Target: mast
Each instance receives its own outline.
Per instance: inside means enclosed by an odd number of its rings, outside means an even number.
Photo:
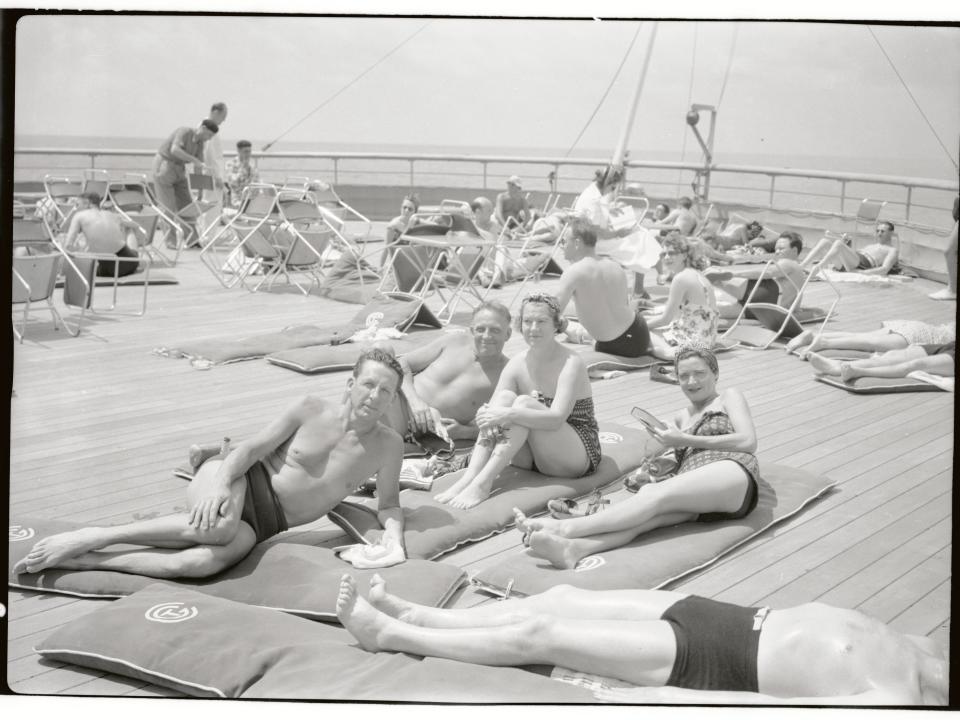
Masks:
[[[659,23],[655,20],[652,24],[652,28],[637,86],[632,101],[627,120],[625,124],[619,141],[614,151],[611,163],[614,167],[622,165],[626,150],[627,144],[636,113],[646,76]]]

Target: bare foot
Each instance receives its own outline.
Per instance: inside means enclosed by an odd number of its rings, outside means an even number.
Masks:
[[[14,573],[37,573],[47,568],[60,566],[71,559],[83,554],[98,547],[98,537],[95,529],[89,528],[57,534],[43,539],[36,543],[28,555],[17,563],[13,569]]]
[[[455,483],[449,489],[434,496],[434,500],[440,503],[448,503],[465,489],[466,489],[471,482],[473,478],[465,474],[462,478]]]
[[[818,336],[811,341],[807,347],[807,353],[815,353],[827,348],[825,347],[826,343],[822,337],[823,336]]]
[[[810,330],[805,330],[789,341],[786,345],[785,349],[788,353],[794,351],[794,350],[809,344],[813,338],[813,332]]]
[[[808,359],[810,363],[816,371],[822,374],[832,375],[836,376],[841,374],[841,363],[812,352],[808,354]]]
[[[562,527],[563,522],[555,519],[542,517],[534,518],[526,517],[519,509],[515,508],[513,510],[516,523],[519,529],[525,533],[528,533],[543,530],[555,535],[563,535]]]
[[[343,575],[341,581],[336,607],[337,616],[342,625],[356,638],[362,648],[371,652],[378,652],[381,648],[378,637],[386,616],[371,605],[358,594],[355,581],[351,575]]]
[[[852,367],[851,363],[847,362],[839,363],[839,372],[841,379],[845,382],[850,382],[860,376],[857,372],[855,368]]]
[[[563,569],[573,568],[580,558],[575,555],[573,551],[571,541],[548,532],[541,530],[532,533],[529,540],[529,546],[532,555],[548,560],[554,566]]]
[[[375,574],[370,580],[370,589],[368,597],[372,606],[378,610],[389,616],[408,623],[417,624],[415,617],[416,613],[413,604],[403,600],[387,592],[385,581],[379,574]]]
[[[448,502],[450,506],[461,509],[468,509],[477,505],[481,502],[489,497],[490,493],[488,489],[473,484],[465,489]]]

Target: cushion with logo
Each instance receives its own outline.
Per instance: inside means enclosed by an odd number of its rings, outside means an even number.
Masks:
[[[204,593],[324,621],[335,620],[335,608],[340,579],[345,571],[356,574],[361,588],[367,587],[367,579],[377,571],[355,569],[326,548],[285,542],[279,536],[257,546],[235,566],[207,579],[183,579],[175,583]],[[132,593],[157,581],[152,578],[114,571],[49,569],[38,573],[13,573],[14,564],[27,555],[36,542],[55,533],[76,529],[78,525],[62,521],[12,516],[10,523],[8,582],[10,587],[85,597],[118,598]],[[408,600],[431,606],[443,606],[463,583],[464,572],[454,565],[420,560],[412,560],[378,571],[393,587],[392,591]]]
[[[408,557],[433,559],[463,544],[483,539],[504,531],[515,524],[513,508],[517,508],[529,515],[543,512],[551,498],[580,498],[613,483],[640,465],[645,455],[651,453],[657,444],[645,431],[612,424],[603,424],[599,430],[603,457],[596,473],[578,478],[557,478],[510,466],[502,474],[496,485],[503,488],[478,505],[467,510],[458,509],[435,501],[432,497],[453,485],[465,471],[454,472],[436,479],[430,493],[402,490],[401,497],[405,528],[405,541]],[[382,530],[377,519],[374,499],[360,503],[341,503],[329,515],[330,519],[359,541],[376,542]]]
[[[495,594],[502,594],[509,584],[512,593],[526,595],[535,594],[560,584],[568,584],[587,589],[601,590],[638,588],[643,589],[659,589],[708,566],[769,528],[794,516],[810,503],[826,494],[836,484],[826,478],[799,469],[761,463],[758,504],[751,513],[742,519],[708,523],[686,523],[657,529],[640,536],[625,546],[583,558],[574,569],[557,569],[545,560],[532,556],[525,550],[479,572],[472,580],[476,585]]]
[[[57,628],[35,648],[47,660],[64,662],[131,677],[197,697],[301,699],[475,703],[566,703],[595,701],[591,692],[520,668],[487,667],[438,658],[423,658],[403,653],[372,653],[361,649],[347,631],[337,626],[309,622],[290,615],[213,597],[190,588],[164,583],[154,583],[133,594]]]

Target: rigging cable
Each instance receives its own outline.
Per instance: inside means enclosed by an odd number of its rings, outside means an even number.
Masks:
[[[957,161],[954,160],[952,155],[943,142],[930,121],[925,114],[890,57],[887,53],[874,32],[868,24],[867,29],[875,41],[914,104],[920,114],[927,124],[930,130],[938,142],[950,161],[956,169],[960,170]]]
[[[262,148],[262,151],[266,151],[286,135],[296,128],[321,109],[328,104],[395,53],[412,40],[417,35],[427,28],[433,21],[429,20],[409,36],[350,81],[325,100],[300,120]]]
[[[644,23],[640,22],[635,33],[608,86],[582,129],[564,155],[564,157],[568,157],[580,140],[597,114],[618,77],[638,37]]]
[[[717,104],[718,110],[722,103],[732,66],[735,49],[738,37],[739,27],[739,22],[735,22],[734,27],[731,45],[729,53],[727,65]]]

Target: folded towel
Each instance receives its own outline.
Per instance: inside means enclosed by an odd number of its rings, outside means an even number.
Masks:
[[[955,378],[937,375],[919,370],[908,373],[906,377],[922,381],[936,386],[948,392],[955,392]]]

